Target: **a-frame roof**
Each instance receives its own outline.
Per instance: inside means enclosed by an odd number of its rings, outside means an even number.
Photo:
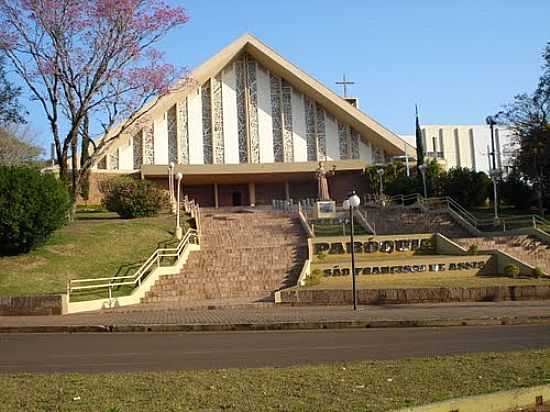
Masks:
[[[210,78],[215,76],[236,57],[242,53],[246,52],[273,73],[285,79],[297,90],[315,100],[340,120],[347,123],[376,146],[381,148],[391,155],[402,155],[406,146],[410,155],[414,152],[413,148],[397,135],[349,103],[337,94],[284,58],[272,49],[252,35],[247,33],[240,37],[190,73],[191,82],[199,86]],[[181,100],[196,87],[184,87],[169,94],[160,99],[150,112],[150,116],[154,118],[169,110],[176,102]]]

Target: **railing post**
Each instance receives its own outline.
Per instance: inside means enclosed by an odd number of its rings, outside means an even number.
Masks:
[[[108,291],[109,301],[109,306],[111,309],[112,305],[112,285],[113,284],[109,283]]]
[[[537,229],[535,228],[537,228],[536,220],[535,216],[532,216],[532,220],[533,228]]]

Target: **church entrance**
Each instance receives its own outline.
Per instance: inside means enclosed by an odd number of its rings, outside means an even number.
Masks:
[[[218,191],[219,207],[228,207],[249,206],[249,189],[248,184],[219,184],[218,187]]]
[[[236,191],[232,193],[232,206],[242,206],[242,194],[240,191]]]

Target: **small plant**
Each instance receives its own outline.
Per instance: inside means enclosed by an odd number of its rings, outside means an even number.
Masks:
[[[327,252],[325,251],[319,251],[316,256],[319,261],[323,261],[325,260],[327,256]]]
[[[314,269],[306,278],[304,284],[304,286],[311,286],[319,284],[321,280],[322,274],[321,270],[317,269]]]
[[[478,255],[479,251],[479,246],[476,244],[472,244],[468,249],[468,254],[471,255]]]
[[[540,267],[538,266],[534,268],[532,273],[533,277],[538,278],[544,276],[544,270]]]
[[[144,180],[139,180],[129,177],[119,177],[109,181],[109,184],[104,186],[105,194],[103,201],[103,206],[109,211],[114,212],[123,218],[149,217],[158,215],[162,208],[167,205],[167,194],[151,182]]]
[[[519,276],[520,272],[520,271],[519,267],[515,264],[508,264],[504,269],[504,274],[509,277],[515,278]]]

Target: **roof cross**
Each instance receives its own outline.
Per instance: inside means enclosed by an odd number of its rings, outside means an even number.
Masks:
[[[347,82],[345,73],[344,73],[341,81],[334,82],[337,84],[342,86],[343,88],[343,96],[344,98],[347,97],[347,85],[352,85],[356,83],[352,81],[348,81]]]

